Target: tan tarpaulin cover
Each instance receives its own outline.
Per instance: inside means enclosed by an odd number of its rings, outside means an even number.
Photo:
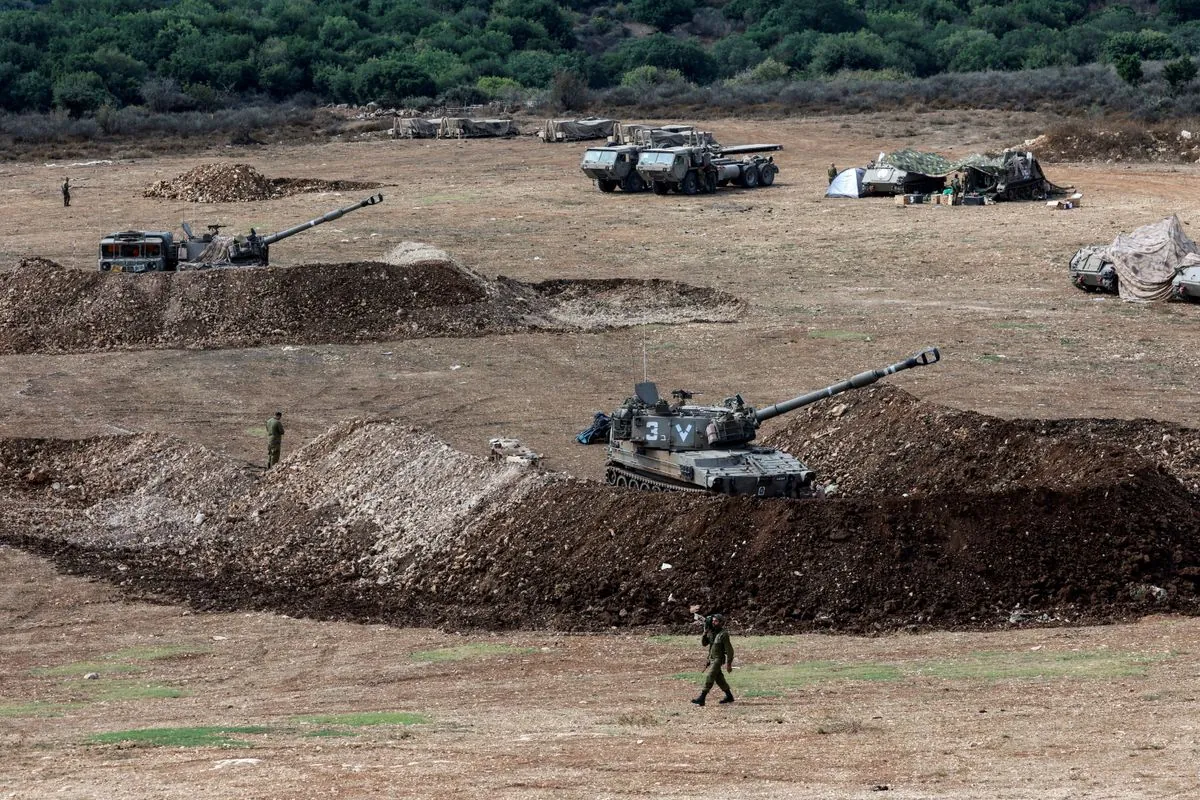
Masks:
[[[612,135],[617,124],[615,120],[604,118],[585,118],[581,119],[548,119],[537,133],[544,142],[555,142],[578,141],[592,139],[603,139]]]
[[[444,117],[441,121],[439,136],[443,138],[466,137],[498,137],[519,135],[519,131],[514,121],[510,119],[476,119],[460,117]]]
[[[434,138],[438,135],[441,119],[403,118],[396,118],[394,125],[395,136],[411,138]]]
[[[1172,281],[1179,269],[1200,265],[1200,249],[1184,232],[1176,215],[1159,222],[1139,228],[1128,234],[1119,234],[1106,253],[1117,274],[1120,297],[1126,300],[1165,300],[1170,298]]]

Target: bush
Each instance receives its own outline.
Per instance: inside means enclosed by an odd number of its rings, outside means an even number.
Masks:
[[[1163,66],[1162,75],[1164,79],[1169,84],[1172,96],[1178,94],[1184,85],[1191,82],[1197,75],[1198,70],[1194,61],[1188,57],[1182,57],[1177,60],[1169,62]]]
[[[1144,77],[1141,58],[1133,54],[1127,54],[1118,57],[1115,62],[1115,68],[1117,73],[1123,81],[1132,86],[1135,86],[1141,82]]]
[[[694,0],[632,0],[629,5],[631,15],[635,20],[665,31],[669,30],[677,26],[691,22],[695,5]]]
[[[683,75],[679,70],[671,69],[664,69],[654,66],[646,65],[628,71],[621,76],[621,86],[642,89],[666,83],[680,82],[684,81]]]
[[[55,83],[53,89],[53,102],[56,107],[66,110],[71,116],[79,117],[85,113],[94,111],[105,105],[113,104],[117,101],[105,88],[102,78],[94,72],[74,72],[64,76]]]
[[[587,82],[583,78],[573,71],[560,71],[554,76],[550,90],[549,101],[554,108],[564,111],[578,111],[586,108],[589,100],[589,94]]]

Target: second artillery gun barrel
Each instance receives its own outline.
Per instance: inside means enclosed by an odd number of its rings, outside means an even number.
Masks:
[[[865,371],[839,383],[757,410],[754,415],[757,422],[761,422],[843,392],[867,386],[890,374],[916,367],[937,363],[940,359],[940,354],[936,346],[921,351],[914,356],[881,369]]]
[[[376,194],[349,206],[332,211],[319,217],[276,233],[270,234],[262,237],[263,244],[268,245],[301,232],[317,225],[334,220],[350,212],[369,205],[373,205],[383,201],[383,194]]]

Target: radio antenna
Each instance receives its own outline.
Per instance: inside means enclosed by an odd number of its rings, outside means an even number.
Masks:
[[[643,349],[643,381],[648,381],[648,363],[645,328],[643,327],[642,341]]]

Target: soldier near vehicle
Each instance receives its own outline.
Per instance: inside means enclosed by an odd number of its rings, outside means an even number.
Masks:
[[[722,672],[723,666],[726,671],[733,671],[734,650],[728,633],[724,628],[724,615],[717,613],[705,619],[705,631],[701,640],[702,644],[708,647],[708,661],[704,686],[698,697],[694,698],[691,702],[699,706],[706,705],[706,698],[714,683],[724,691],[724,696],[718,703],[723,704],[732,703],[735,699],[730,687]]]
[[[61,190],[64,207],[70,207],[70,192],[69,177],[66,177],[61,186]]]
[[[955,173],[950,186],[952,193],[953,201],[956,205],[962,194],[963,185],[959,174]]]
[[[830,185],[834,181],[838,174],[838,171],[834,163],[830,163],[827,173],[828,178],[828,182]]]
[[[267,420],[266,427],[268,438],[268,446],[267,469],[269,469],[279,462],[280,456],[282,438],[285,432],[282,423],[282,411],[276,411],[272,417]]]

